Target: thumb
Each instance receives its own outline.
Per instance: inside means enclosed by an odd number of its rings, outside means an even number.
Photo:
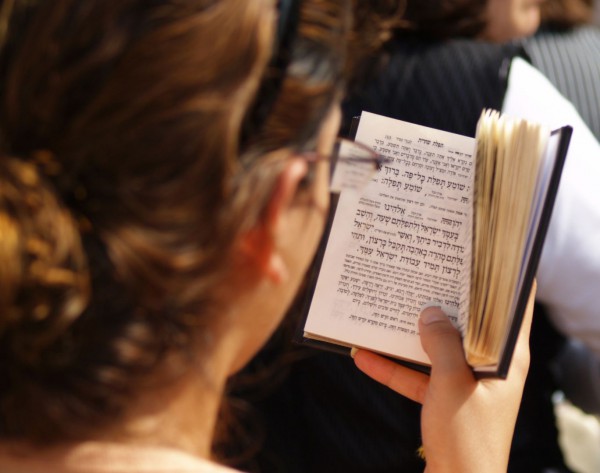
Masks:
[[[421,341],[423,348],[429,357],[432,365],[432,369],[439,373],[441,372],[457,374],[462,373],[467,376],[472,377],[472,373],[466,362],[460,334],[442,310],[438,307],[428,307],[422,311],[419,321],[419,326]]]

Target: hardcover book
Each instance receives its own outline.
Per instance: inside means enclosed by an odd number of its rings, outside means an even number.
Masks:
[[[332,195],[331,213],[328,227],[310,273],[309,292],[296,342],[345,353],[355,346],[388,356],[417,369],[427,371],[431,364],[420,343],[417,320],[421,310],[428,305],[440,306],[462,334],[467,360],[478,377],[506,377],[540,256],[572,130],[569,126],[552,131],[537,124],[485,110],[480,118],[475,139],[364,112],[358,120],[354,138],[387,159],[363,190],[343,190]],[[334,184],[353,164],[339,161],[332,177]]]

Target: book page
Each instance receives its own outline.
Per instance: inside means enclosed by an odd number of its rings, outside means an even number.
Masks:
[[[463,333],[467,323],[471,264],[472,196],[475,143],[474,139],[363,112],[355,140],[394,160],[382,168],[360,196],[344,191],[340,198],[305,327],[305,336],[366,348],[382,353],[423,363],[429,363],[418,338],[418,315],[426,304],[440,305]]]
[[[471,309],[470,324],[465,343],[466,358],[471,366],[496,365],[502,354],[502,348],[516,309],[522,283],[519,278],[528,266],[526,243],[530,233],[537,233],[538,222],[532,217],[539,171],[544,169],[541,160],[550,131],[536,124],[500,115],[498,112],[484,111],[479,122],[477,136],[479,145],[476,172],[476,187],[477,203],[474,214],[475,226],[475,239],[473,249],[473,283],[471,287]]]

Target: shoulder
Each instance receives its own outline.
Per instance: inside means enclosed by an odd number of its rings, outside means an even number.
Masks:
[[[502,79],[502,69],[508,61],[521,53],[521,46],[517,44],[498,44],[468,39],[458,39],[443,41],[425,41],[416,39],[406,40],[399,39],[391,42],[388,49],[390,67],[383,74],[392,80],[401,79],[409,79],[415,75],[426,76],[430,80],[437,81],[443,78],[463,78],[467,76],[480,79],[484,78],[488,81]]]
[[[400,38],[388,44],[380,69],[373,74],[373,78],[350,97],[345,106],[347,113],[356,115],[364,110],[464,135],[474,135],[478,118],[483,108],[500,109],[506,89],[510,61],[521,53],[520,45],[512,44],[500,45],[472,40],[426,41],[415,38]]]
[[[68,455],[68,463],[72,465],[82,465],[84,471],[99,473],[114,473],[124,471],[134,473],[232,473],[236,471],[213,462],[175,449],[159,447],[152,447],[89,442],[79,446]],[[73,471],[79,473],[79,469]]]
[[[534,65],[541,68],[544,73],[565,74],[571,68],[579,70],[598,65],[598,56],[600,52],[600,28],[593,26],[582,26],[575,28],[562,30],[547,28],[541,30],[533,36],[527,39],[523,43],[524,48],[530,56]]]

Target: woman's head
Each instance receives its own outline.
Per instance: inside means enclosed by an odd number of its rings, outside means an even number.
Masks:
[[[591,23],[593,14],[593,0],[488,0],[487,17],[487,25],[481,35],[483,38],[498,42],[508,41],[533,35],[541,24],[562,28],[569,28],[580,24]]]
[[[570,28],[579,25],[592,23],[594,14],[594,0],[545,0],[541,9],[542,23],[553,27],[562,28]]]
[[[299,4],[286,26],[297,30],[292,40],[275,54],[277,8],[270,0],[105,1],[101,0],[4,0],[1,11],[8,27],[0,57],[0,133],[2,154],[0,180],[0,253],[12,263],[0,268],[0,378],[0,436],[48,441],[91,435],[124,413],[136,392],[160,366],[169,378],[182,373],[200,350],[210,354],[223,324],[218,318],[231,293],[226,283],[238,284],[255,270],[250,263],[265,242],[261,233],[272,209],[273,194],[296,190],[304,185],[305,166],[289,163],[288,155],[316,147],[321,125],[340,96],[349,11],[346,2],[319,0],[280,3]],[[292,270],[299,273],[306,265],[318,234],[315,222],[305,250]],[[283,299],[288,298],[299,278],[295,273]],[[301,201],[310,202],[314,193],[308,189]]]

